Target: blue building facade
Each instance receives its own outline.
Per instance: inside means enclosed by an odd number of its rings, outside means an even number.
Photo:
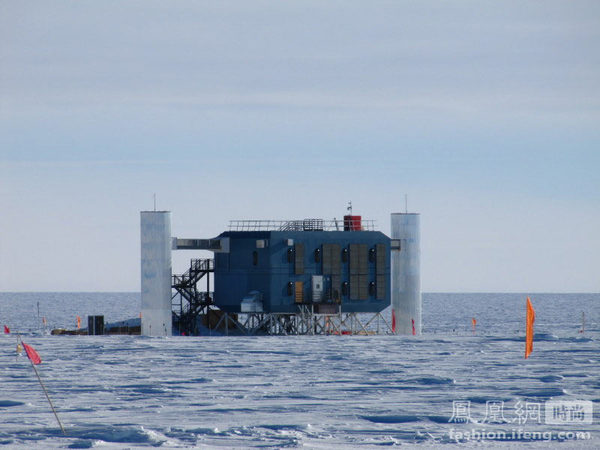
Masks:
[[[262,311],[268,313],[297,313],[300,305],[311,305],[317,313],[354,312],[378,313],[390,305],[390,238],[378,231],[230,231],[222,233],[218,238],[229,238],[229,252],[215,254],[214,280],[215,284],[214,303],[222,310],[234,313],[242,312],[242,300],[250,295],[261,302]]]

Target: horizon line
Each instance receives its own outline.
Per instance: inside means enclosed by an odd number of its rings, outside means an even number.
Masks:
[[[542,294],[600,294],[600,292],[582,291],[500,291],[439,291],[422,291],[421,294],[521,294],[525,295]],[[85,290],[63,291],[22,291],[0,291],[0,294],[40,294],[44,293],[61,294],[74,294],[72,293],[85,294],[97,293],[114,294],[118,293],[125,294],[141,294],[141,291],[128,291],[124,290],[104,291],[89,291]]]

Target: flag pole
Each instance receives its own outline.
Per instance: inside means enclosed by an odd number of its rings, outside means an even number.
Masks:
[[[42,381],[38,371],[35,365],[31,359],[32,358],[27,358],[29,359],[32,366],[40,384],[48,401],[51,408],[60,427],[63,434],[64,435],[66,435],[66,432],[58,416],[54,406],[50,398],[46,388]]]
[[[20,342],[19,344],[20,335],[17,331],[16,338],[16,349],[15,358],[15,362],[18,362],[19,350]]]
[[[35,366],[32,361],[30,361],[33,368],[48,401],[59,425],[62,431],[63,435],[66,435],[66,432],[58,416],[53,404],[52,403],[47,391]]]

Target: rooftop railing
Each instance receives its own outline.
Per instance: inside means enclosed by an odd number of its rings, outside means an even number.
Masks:
[[[346,225],[344,219],[337,219],[327,220],[310,218],[312,219],[292,220],[231,220],[229,224],[229,231],[343,231],[348,228],[354,231],[376,231],[375,220],[361,220],[360,224],[360,228],[357,227],[358,223],[354,220],[348,220]]]

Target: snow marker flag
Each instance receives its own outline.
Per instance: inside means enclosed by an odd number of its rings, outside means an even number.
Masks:
[[[77,329],[80,329],[81,327],[81,318],[80,316],[76,316],[77,325]]]
[[[532,305],[529,297],[527,297],[526,314],[526,340],[525,355],[525,359],[527,359],[531,353],[533,349],[534,321],[535,323],[535,311]]]
[[[412,327],[412,334],[413,336],[416,335],[415,324],[414,319],[411,319]]]
[[[396,320],[395,311],[396,310],[392,309],[392,332],[395,333],[396,331]]]
[[[476,330],[476,326],[477,322],[476,318],[472,318],[472,329],[474,333]]]
[[[34,365],[40,364],[43,362],[42,361],[39,355],[34,348],[23,342],[22,343],[23,347],[25,350],[28,357]]]
[[[10,334],[10,331],[9,326],[8,328],[5,324],[4,326],[4,333],[6,334]]]

